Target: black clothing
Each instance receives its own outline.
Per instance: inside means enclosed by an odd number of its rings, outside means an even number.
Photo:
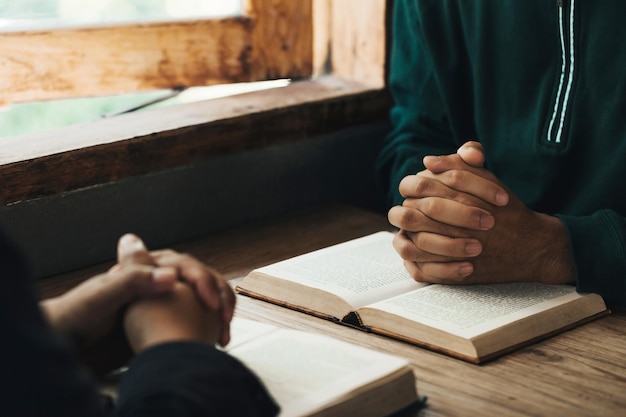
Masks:
[[[189,342],[178,342],[159,345],[142,352],[131,361],[129,370],[120,383],[118,407],[108,404],[99,393],[94,380],[80,365],[67,344],[57,336],[49,326],[39,308],[28,270],[19,251],[0,232],[0,336],[0,417],[83,417],[190,416],[268,416],[277,414],[277,408],[257,378],[237,360],[225,353],[204,344]]]

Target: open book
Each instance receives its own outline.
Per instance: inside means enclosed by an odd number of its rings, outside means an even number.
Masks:
[[[238,358],[260,378],[281,409],[280,416],[317,416],[334,417],[357,416],[383,417],[417,403],[418,399],[414,374],[407,361],[401,358],[334,339],[323,335],[287,329],[236,317],[231,324],[232,339],[226,349],[232,355]]]
[[[596,294],[578,294],[574,287],[566,285],[555,286],[533,283],[457,286],[420,284],[412,280],[392,246],[393,232],[379,232],[374,234],[309,253],[254,270],[235,288],[240,293],[314,315],[408,342],[475,363],[483,362],[525,345],[609,313],[602,298]]]

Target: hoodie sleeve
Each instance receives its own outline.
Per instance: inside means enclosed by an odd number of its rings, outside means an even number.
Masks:
[[[215,348],[205,344],[190,342],[172,342],[158,345],[146,350],[132,360],[129,366],[129,370],[122,380],[119,391],[117,417],[156,417],[160,416],[175,417],[205,417],[212,416],[229,417],[267,417],[277,415],[278,408],[257,377],[235,358]]]
[[[278,408],[254,374],[233,357],[212,347],[194,342],[180,342],[155,346],[134,358],[129,372],[120,387],[119,406],[115,409],[107,398],[99,394],[95,381],[79,364],[74,353],[64,341],[56,335],[47,323],[40,309],[27,265],[19,251],[0,232],[0,261],[2,289],[0,293],[0,333],[4,340],[0,345],[0,357],[4,358],[0,365],[0,374],[6,382],[0,391],[0,416],[23,417],[62,417],[165,416],[172,417],[215,416],[260,417],[276,415]]]
[[[590,216],[579,216],[557,215],[565,225],[569,236],[573,256],[575,260],[577,277],[577,290],[581,292],[594,292],[602,295],[608,305],[619,306],[626,306],[626,219],[612,210],[600,210]]]
[[[444,103],[438,87],[436,75],[429,53],[421,36],[420,14],[414,0],[396,0],[394,4],[391,61],[389,86],[394,102],[390,115],[392,126],[392,130],[386,138],[376,163],[377,180],[381,192],[385,194],[388,204],[402,204],[403,199],[399,193],[398,186],[403,177],[414,174],[424,169],[422,161],[424,156],[455,153],[460,144],[451,133]]]

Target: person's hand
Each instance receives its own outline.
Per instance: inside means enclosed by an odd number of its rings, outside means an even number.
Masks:
[[[463,147],[454,155],[425,158],[424,162],[427,169],[418,174],[419,179],[407,177],[401,185],[401,191],[407,198],[402,207],[394,207],[389,213],[389,221],[401,229],[394,241],[394,246],[404,259],[406,267],[416,280],[437,283],[478,283],[529,280],[557,283],[572,282],[574,275],[568,240],[563,226],[557,218],[531,211],[492,174],[482,167],[484,159],[480,145],[473,142]]]
[[[141,240],[131,235],[126,235],[118,241],[118,264],[105,273],[92,277],[61,296],[41,301],[40,306],[52,328],[58,333],[73,341],[79,347],[86,346],[101,339],[113,329],[121,309],[137,297],[148,297],[172,290],[177,280],[177,270],[169,266],[159,267],[155,266]]]
[[[127,234],[120,238],[118,245],[118,263],[106,273],[93,277],[59,297],[42,301],[40,306],[54,330],[74,341],[80,347],[99,340],[113,329],[122,309],[131,302],[140,298],[147,298],[172,291],[179,281],[187,283],[198,295],[208,308],[218,311],[221,321],[219,342],[225,345],[230,340],[229,323],[233,316],[235,300],[233,291],[224,279],[214,271],[192,257],[171,251],[158,251],[150,253],[141,240],[136,235]]]
[[[482,149],[478,143],[474,142],[459,150],[458,155],[440,156],[430,156],[423,159],[427,170],[406,177],[400,182],[399,191],[406,198],[401,206],[393,207],[389,212],[389,222],[401,229],[394,242],[395,248],[406,261],[426,265],[426,270],[419,274],[411,263],[406,264],[416,279],[423,280],[439,277],[453,277],[462,278],[473,272],[473,265],[468,259],[478,256],[483,249],[480,241],[470,234],[470,230],[478,231],[491,229],[496,222],[492,213],[495,207],[508,204],[508,193],[495,178],[486,174],[486,170],[481,169],[484,159]],[[468,164],[461,158],[462,153],[473,165]]]
[[[221,320],[219,312],[206,306],[198,296],[192,287],[179,281],[170,292],[153,297],[140,299],[132,303],[126,311],[124,319],[124,326],[127,338],[132,349],[136,353],[158,344],[179,341],[193,341],[214,345],[220,337],[221,329]]]
[[[170,250],[152,251],[151,256],[157,266],[174,268],[177,272],[180,281],[184,283],[193,290],[197,298],[210,310],[217,312],[218,326],[219,332],[217,341],[222,347],[230,342],[230,323],[233,318],[236,300],[234,292],[228,283],[218,272],[191,256]]]

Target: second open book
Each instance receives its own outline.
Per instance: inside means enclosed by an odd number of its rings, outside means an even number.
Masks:
[[[520,283],[463,286],[427,285],[414,282],[404,268],[402,260],[392,247],[393,232],[381,232],[309,253],[254,270],[237,287],[237,292],[290,308],[432,349],[475,363],[489,360],[519,347],[609,313],[600,295],[577,293],[574,287],[566,285],[557,286],[534,283]]]
[[[402,358],[335,339],[324,335],[276,327],[268,324],[235,317],[231,327],[232,339],[226,349],[232,355],[238,358],[259,377],[280,407],[280,417],[343,417],[347,416],[382,417],[411,406],[419,406],[415,377],[408,361]]]

